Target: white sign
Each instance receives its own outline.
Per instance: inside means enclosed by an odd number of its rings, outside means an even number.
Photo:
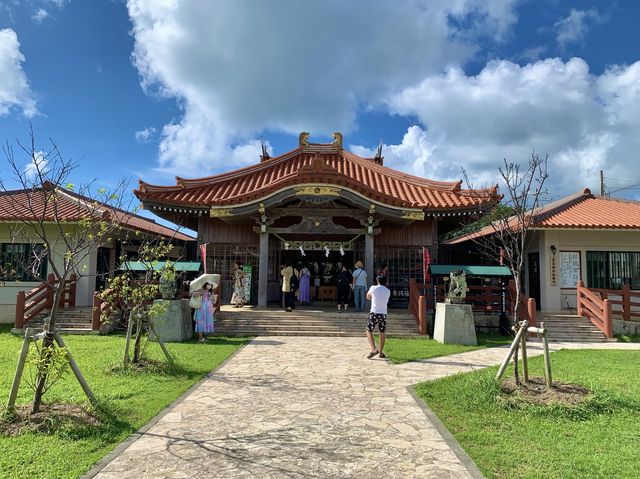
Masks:
[[[560,288],[576,288],[577,282],[581,279],[580,262],[580,252],[564,252],[562,251],[559,253],[560,257],[560,263],[559,267],[560,273]]]

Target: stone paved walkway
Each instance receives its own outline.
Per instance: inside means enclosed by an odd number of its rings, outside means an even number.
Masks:
[[[365,338],[262,337],[251,342],[98,473],[98,479],[155,478],[225,478],[248,477],[273,478],[305,477],[314,478],[455,478],[472,477],[472,473],[455,453],[409,392],[407,386],[423,381],[497,364],[505,355],[505,348],[492,348],[395,366],[384,360],[367,360],[364,356],[367,351]],[[610,344],[555,344],[552,348],[569,347],[639,349],[639,344]],[[530,354],[540,354],[540,345],[529,344]]]

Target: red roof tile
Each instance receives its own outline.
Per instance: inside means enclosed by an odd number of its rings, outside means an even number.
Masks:
[[[593,195],[588,188],[583,191],[541,207],[534,214],[534,220],[530,228],[537,229],[601,229],[640,230],[640,202],[628,200]],[[496,231],[491,225],[480,230],[445,242],[445,244],[455,244],[492,234]]]
[[[85,218],[90,214],[96,212],[96,208],[87,205],[93,200],[79,194],[67,191],[57,191],[55,195],[40,189],[28,193],[24,190],[17,190],[0,192],[0,221],[18,221],[22,219],[41,218],[48,222],[57,220],[69,222],[75,222]],[[194,241],[192,237],[158,224],[154,220],[148,219],[120,209],[101,205],[100,210],[108,212],[112,220],[120,224],[123,228],[161,235],[166,237],[184,241]]]
[[[160,186],[147,184],[141,180],[139,189],[134,192],[141,201],[163,205],[201,207],[231,205],[254,201],[283,188],[308,183],[324,183],[353,189],[371,199],[395,206],[421,208],[428,210],[448,210],[465,209],[498,201],[497,188],[482,190],[461,190],[461,182],[440,182],[409,175],[381,165],[371,158],[364,158],[331,145],[312,144],[241,169],[205,178],[187,179],[176,177],[176,186]]]

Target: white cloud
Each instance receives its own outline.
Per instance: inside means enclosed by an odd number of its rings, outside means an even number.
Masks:
[[[0,76],[0,116],[8,115],[12,109],[16,108],[21,110],[24,115],[28,117],[32,117],[37,114],[36,103],[27,80],[26,74],[22,68],[22,64],[25,59],[20,50],[20,45],[16,33],[11,29],[0,29],[0,72],[3,72]]]
[[[138,131],[135,132],[135,136],[136,140],[140,143],[148,143],[155,135],[157,130],[153,127],[149,127],[142,130]]]
[[[599,169],[604,169],[606,175],[616,178],[628,178],[632,162],[637,162],[640,146],[640,61],[628,66],[612,67],[599,76],[590,75],[587,63],[575,57],[566,62],[559,59],[549,59],[522,66],[506,61],[492,61],[477,76],[467,76],[458,68],[450,68],[445,74],[429,76],[417,85],[390,97],[389,106],[396,114],[416,116],[425,128],[411,127],[400,145],[391,145],[385,148],[385,164],[436,179],[451,180],[460,178],[463,165],[477,185],[497,183],[497,169],[504,158],[518,162],[526,161],[533,150],[541,154],[550,153],[551,186],[562,195],[587,186],[597,189]]]
[[[557,32],[557,42],[563,48],[569,44],[582,41],[592,25],[602,23],[607,20],[607,16],[600,15],[596,9],[582,10],[577,10],[572,8],[568,16],[556,22],[554,26]]]
[[[134,61],[146,90],[178,99],[184,115],[163,128],[160,149],[160,166],[170,170],[213,169],[223,161],[228,168],[230,145],[245,142],[266,130],[294,133],[304,130],[319,136],[337,130],[347,133],[354,125],[357,111],[364,105],[374,105],[391,92],[399,91],[448,66],[465,62],[475,53],[477,38],[502,40],[516,21],[514,6],[517,0],[486,1],[480,0],[408,0],[389,2],[385,0],[301,2],[290,0],[255,2],[232,0],[213,2],[164,2],[157,0],[129,0],[127,4],[135,38]],[[465,30],[456,28],[457,24],[465,24]]]
[[[42,8],[38,8],[34,14],[32,16],[32,20],[35,22],[39,24],[43,22],[49,15],[46,9]]]
[[[24,173],[26,180],[31,181],[35,181],[39,170],[42,175],[46,174],[48,161],[45,159],[43,151],[39,151],[34,153],[34,157],[31,162],[26,165],[24,169]]]

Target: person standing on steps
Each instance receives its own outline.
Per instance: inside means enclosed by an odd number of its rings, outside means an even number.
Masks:
[[[246,298],[246,276],[244,272],[242,263],[236,261],[234,272],[234,289],[231,300],[231,304],[233,304],[235,308],[239,308],[244,306],[247,303]]]
[[[367,274],[363,268],[363,264],[360,260],[355,263],[355,269],[353,272],[352,287],[354,294],[354,304],[356,311],[363,312],[366,302],[366,300]]]
[[[341,306],[343,306],[345,312],[347,311],[350,293],[351,291],[352,276],[348,269],[346,265],[343,264],[340,272],[337,278],[337,311],[342,312]]]
[[[384,275],[377,278],[377,285],[372,285],[365,297],[372,302],[366,326],[366,334],[371,350],[367,356],[368,360],[379,354],[379,357],[383,359],[387,357],[383,352],[385,340],[387,316],[387,308],[390,295],[390,290],[386,287],[387,279]],[[375,340],[373,334],[377,325],[379,332],[379,345],[377,350]]]
[[[311,302],[310,285],[310,280],[311,274],[309,269],[304,264],[300,271],[299,301],[301,305],[307,304],[308,306]]]
[[[284,299],[284,307],[286,312],[291,312],[294,307],[294,295],[299,283],[298,276],[298,271],[292,267],[291,262],[287,260],[284,267],[281,270],[281,275],[283,279],[282,288]]]

